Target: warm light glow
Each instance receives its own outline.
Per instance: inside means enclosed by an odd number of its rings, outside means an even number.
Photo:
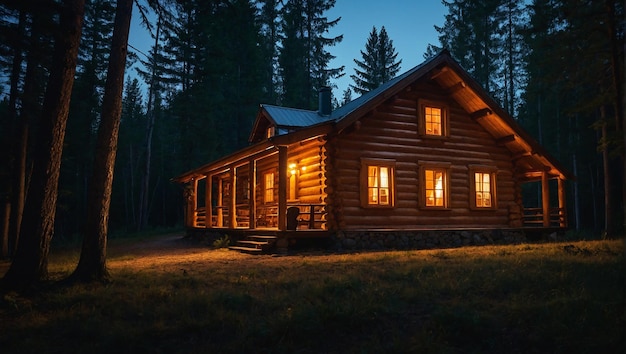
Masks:
[[[431,107],[426,106],[424,109],[425,133],[429,135],[442,135],[442,112],[441,108]]]
[[[297,168],[296,170],[297,165],[295,163],[291,163],[290,165],[289,163],[289,170],[291,175],[295,175],[297,172]]]
[[[390,168],[381,166],[368,166],[368,204],[373,205],[390,205],[389,189],[390,187]]]
[[[444,207],[444,198],[445,194],[444,183],[444,171],[442,170],[427,169],[425,172],[425,184],[426,202],[426,206],[440,207]]]
[[[476,207],[481,207],[488,208],[492,206],[491,200],[492,198],[490,177],[489,173],[476,172],[474,178],[475,176]]]
[[[274,173],[267,173],[264,175],[265,183],[265,187],[264,202],[266,203],[273,202],[274,200]]]

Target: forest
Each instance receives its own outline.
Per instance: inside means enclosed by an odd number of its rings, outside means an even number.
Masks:
[[[334,48],[343,36],[328,38],[326,33],[342,19],[325,16],[336,0],[43,0],[29,1],[3,0],[0,6],[0,81],[0,206],[3,258],[19,254],[18,241],[40,245],[39,257],[52,238],[80,242],[84,237],[83,251],[98,249],[110,235],[181,226],[183,215],[182,187],[170,182],[172,177],[248,145],[248,135],[260,102],[306,109],[317,109],[317,90],[323,86],[334,87],[333,104],[337,107],[352,99],[352,92],[364,93],[400,73],[393,42],[384,29],[373,29],[353,73],[329,66]],[[442,0],[447,9],[444,24],[437,28],[439,43],[431,43],[423,58],[427,59],[445,48],[511,115],[577,178],[567,185],[570,230],[606,237],[622,236],[626,219],[624,81],[624,2],[615,0],[486,0],[480,1]],[[127,46],[130,15],[140,18],[154,41],[148,54]],[[336,92],[335,78],[349,74],[355,83],[344,92]],[[539,194],[534,190],[522,191],[531,197]],[[38,235],[21,239],[24,234]]]

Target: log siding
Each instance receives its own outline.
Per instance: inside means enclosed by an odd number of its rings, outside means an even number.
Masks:
[[[500,144],[442,89],[430,83],[418,82],[408,91],[404,91],[386,101],[329,142],[329,151],[334,151],[333,177],[338,182],[330,196],[337,211],[341,211],[341,218],[335,226],[345,230],[354,229],[396,228],[404,229],[467,227],[509,227],[521,218],[516,196],[517,184],[510,152]],[[394,160],[395,195],[393,208],[362,208],[363,191],[360,159]],[[447,173],[447,205],[443,208],[425,208],[423,166],[440,167],[445,165]],[[497,174],[493,207],[488,210],[476,210],[472,195],[473,172],[475,166],[487,166]],[[444,136],[423,136],[420,107],[423,103],[444,108]]]

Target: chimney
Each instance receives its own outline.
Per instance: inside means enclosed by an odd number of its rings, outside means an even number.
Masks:
[[[319,101],[318,114],[322,116],[329,116],[332,110],[331,101],[331,88],[328,86],[324,86],[319,89]]]

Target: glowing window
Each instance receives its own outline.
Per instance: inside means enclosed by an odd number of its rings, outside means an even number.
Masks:
[[[496,174],[497,170],[495,167],[487,166],[469,165],[470,179],[470,207],[477,209],[496,209]]]
[[[442,112],[441,108],[426,106],[424,107],[425,129],[425,134],[430,135],[442,135]]]
[[[389,175],[390,171],[388,167],[378,166],[368,166],[368,204],[373,205],[390,205],[390,185],[389,183],[390,177]]]
[[[271,172],[270,173],[266,173],[264,176],[264,201],[265,203],[269,203],[274,202],[274,190],[275,186],[274,181],[274,174],[275,173]]]
[[[491,206],[492,197],[490,177],[490,173],[475,173],[475,179],[476,201],[476,207],[481,207],[490,208]]]
[[[365,207],[393,207],[393,173],[395,162],[392,160],[363,159],[362,161],[363,165],[362,174],[362,193],[363,191],[362,204]]]
[[[425,192],[425,207],[446,207],[446,197],[447,193],[446,182],[446,169],[431,169],[427,168],[424,170]]]
[[[418,99],[418,115],[419,121],[418,123],[420,135],[431,137],[448,137],[448,128],[447,107],[443,104],[433,101]]]

